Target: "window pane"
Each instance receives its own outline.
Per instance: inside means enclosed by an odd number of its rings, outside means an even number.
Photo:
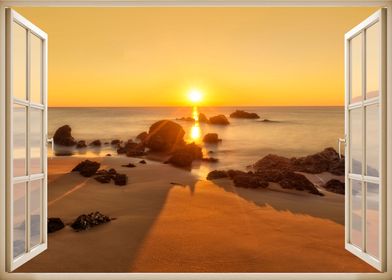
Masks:
[[[362,172],[362,152],[363,148],[362,137],[362,108],[357,108],[359,109],[354,109],[350,111],[350,147],[349,145],[350,151],[350,173],[361,174]]]
[[[378,22],[366,30],[366,99],[370,98],[375,97],[379,95],[380,66],[381,61],[380,52],[380,23]]]
[[[13,80],[12,84],[13,90],[13,96],[20,99],[27,99],[26,81],[27,79],[27,33],[26,29],[22,27],[18,24],[14,22],[13,25],[13,42],[12,46],[13,56],[13,66],[12,71],[13,77],[12,75]]]
[[[362,210],[362,185],[361,181],[351,180],[351,228],[350,233],[351,233],[350,237],[351,243],[363,249],[362,240],[362,217],[363,219]]]
[[[368,106],[365,108],[366,112],[366,174],[369,176],[379,177],[379,136],[380,132],[379,125],[379,104]]]
[[[363,63],[362,54],[362,40],[363,34],[361,33],[353,38],[350,42],[350,61],[351,71],[350,92],[351,94],[350,103],[354,103],[362,100],[363,83],[362,72]]]
[[[33,247],[41,243],[41,214],[42,216],[41,209],[41,196],[42,198],[41,192],[42,180],[35,180],[30,183],[30,222],[31,226],[30,233],[30,246]]]
[[[25,252],[26,243],[25,239],[26,225],[25,227],[26,217],[25,209],[26,203],[26,183],[18,183],[13,186],[13,254],[14,258],[18,257]]]
[[[39,173],[43,173],[42,166],[42,149],[43,131],[42,133],[43,125],[42,123],[43,119],[43,111],[38,109],[31,108],[30,111],[30,140],[29,138],[30,144],[30,174]]]
[[[13,176],[15,177],[22,176],[26,175],[26,118],[27,116],[26,107],[18,105],[13,105],[13,146],[14,144],[13,151]]]
[[[379,185],[372,183],[367,183],[366,202],[366,252],[379,259],[379,220],[380,216],[379,207]]]
[[[42,46],[42,40],[35,35],[31,34],[30,38],[31,50],[30,48],[31,54],[30,78],[31,84],[30,91],[31,101],[37,103],[42,103]]]

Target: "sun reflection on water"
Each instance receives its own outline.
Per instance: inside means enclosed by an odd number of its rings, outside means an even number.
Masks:
[[[192,127],[191,128],[190,136],[192,141],[196,142],[196,143],[200,142],[201,135],[201,131],[199,123],[199,114],[197,106],[194,106],[192,112],[192,116],[195,121]]]

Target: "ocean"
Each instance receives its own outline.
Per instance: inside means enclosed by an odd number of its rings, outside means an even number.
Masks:
[[[203,151],[207,155],[220,159],[218,163],[211,163],[203,162],[194,165],[193,172],[203,175],[214,169],[244,169],[266,155],[272,153],[288,157],[303,156],[321,151],[328,146],[337,149],[337,139],[344,136],[344,107],[202,107],[198,108],[199,112],[206,114],[208,117],[219,114],[225,114],[231,123],[227,126],[223,126],[200,123],[200,139],[192,137],[192,122],[177,120],[178,118],[192,116],[192,107],[129,107],[127,108],[49,108],[48,115],[48,136],[52,136],[58,127],[67,124],[71,126],[73,137],[77,140],[85,140],[89,142],[98,139],[104,143],[116,139],[124,140],[133,139],[141,132],[148,131],[149,126],[158,120],[167,119],[175,121],[181,125],[186,132],[186,141],[194,141],[203,146]],[[75,150],[75,156],[102,156],[108,153],[116,154],[111,145],[103,145],[101,149],[92,148],[82,151]],[[229,118],[229,114],[238,109],[257,113],[261,119],[237,119]],[[205,133],[217,132],[222,142],[216,145],[204,145],[201,140]],[[271,121],[263,122],[264,118]],[[54,156],[51,150],[49,156]]]

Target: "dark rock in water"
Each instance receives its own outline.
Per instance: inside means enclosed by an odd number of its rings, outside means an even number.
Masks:
[[[52,233],[57,231],[63,229],[65,226],[61,219],[56,217],[50,217],[52,218],[48,218],[48,223],[47,227],[48,233]]]
[[[209,153],[207,154],[213,154],[215,152],[211,150],[207,152]]]
[[[126,174],[116,174],[114,177],[114,181],[115,185],[122,186],[126,185],[128,181],[128,178]]]
[[[184,168],[191,167],[193,160],[202,159],[203,156],[201,147],[200,147],[194,143],[191,143],[175,150],[172,155],[167,162],[175,166]]]
[[[183,128],[178,124],[172,121],[168,120],[162,120],[157,122],[150,126],[149,132],[147,137],[145,140],[146,145],[151,151],[156,152],[167,152],[173,150],[177,146],[181,146],[185,143],[183,139],[185,132]]]
[[[184,121],[195,122],[195,119],[191,117],[180,117],[182,118],[177,118],[177,120]]]
[[[265,170],[275,169],[289,171],[293,171],[293,168],[291,160],[287,158],[280,156],[272,154],[269,154],[254,164],[254,168],[256,171]]]
[[[79,216],[71,225],[71,226],[74,230],[79,231],[86,230],[92,227],[102,224],[110,222],[111,219],[109,217],[104,215],[99,212],[94,212],[96,213],[91,213],[87,215],[84,214]]]
[[[309,173],[316,173],[329,172],[336,175],[344,175],[345,171],[344,162],[344,158],[339,158],[339,154],[331,147],[325,149],[321,152],[304,157],[298,158],[291,158],[292,165],[296,171],[304,172]]]
[[[126,164],[128,165],[122,165],[122,167],[132,168],[136,167],[136,165],[131,163]]]
[[[127,151],[125,147],[119,147],[117,150],[117,154],[125,154]]]
[[[203,138],[203,142],[207,143],[211,143],[215,144],[220,142],[223,140],[219,139],[219,138],[217,133],[210,133],[206,134]]]
[[[148,135],[148,133],[146,132],[142,132],[136,136],[136,139],[142,142],[144,142],[146,139]]]
[[[89,144],[89,146],[100,147],[102,144],[100,140],[95,140]]]
[[[224,125],[229,125],[230,123],[226,117],[227,116],[221,115],[216,115],[218,116],[214,116],[209,119],[209,121],[211,124]]]
[[[236,176],[233,178],[233,182],[236,187],[249,188],[265,188],[269,186],[268,182],[253,174],[247,174],[245,175],[240,175]]]
[[[104,145],[109,145],[109,142],[104,142]]]
[[[199,113],[198,120],[199,122],[204,123],[209,123],[209,119],[207,118],[205,114],[201,113]]]
[[[129,157],[137,157],[144,156],[146,154],[144,150],[145,150],[144,147],[134,147],[136,148],[128,149],[126,152],[126,156]]]
[[[230,115],[231,118],[239,118],[252,119],[256,119],[261,118],[255,113],[251,113],[241,110],[237,110],[231,114]]]
[[[110,180],[113,178],[109,175],[99,175],[94,178],[94,179],[99,182],[102,183],[110,183]]]
[[[289,172],[284,172],[284,178],[278,183],[283,187],[281,188],[301,190],[299,191],[307,190],[309,193],[318,195],[323,196],[323,194],[315,187],[313,183],[308,180],[304,175],[288,171]]]
[[[231,169],[227,171],[228,176],[232,179],[237,176],[243,175],[247,175],[249,173],[239,170],[233,170]]]
[[[228,176],[227,172],[222,170],[214,170],[210,172],[209,172],[207,176],[207,180],[211,180],[223,178],[227,178]]]
[[[146,164],[148,163],[144,160],[139,161],[140,164]]]
[[[108,157],[110,157],[113,156],[109,153],[105,155]]]
[[[81,148],[86,148],[87,147],[86,143],[87,142],[83,140],[79,140],[76,145],[76,148],[80,149]]]
[[[121,141],[119,139],[115,139],[111,141],[111,145],[116,146],[117,146],[121,144]]]
[[[215,163],[219,162],[219,159],[211,157],[207,157],[209,158],[202,158],[202,161],[206,162]]]
[[[100,163],[88,160],[87,160],[80,162],[77,166],[72,169],[72,172],[76,172],[75,171],[79,172],[82,176],[86,177],[90,177],[94,175],[95,175],[100,166]]]
[[[325,184],[324,188],[329,191],[332,192],[339,194],[345,194],[345,183],[340,181],[340,180],[335,179],[331,179]]]
[[[71,132],[72,130],[70,126],[69,125],[65,125],[57,129],[53,137],[54,143],[54,144],[64,146],[72,146],[76,145],[76,142],[74,138],[72,137]]]

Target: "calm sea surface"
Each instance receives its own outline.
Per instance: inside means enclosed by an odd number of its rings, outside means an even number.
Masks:
[[[209,117],[218,114],[223,114],[229,117],[230,113],[238,109],[255,112],[262,118],[258,120],[238,119],[229,118],[231,124],[227,126],[200,124],[201,137],[210,132],[216,132],[223,141],[217,145],[203,145],[204,152],[213,151],[212,156],[219,159],[219,163],[202,163],[195,166],[194,172],[206,174],[210,169],[225,168],[238,168],[243,169],[269,153],[274,153],[285,156],[301,156],[317,152],[327,147],[331,146],[337,149],[337,138],[344,136],[344,107],[205,107],[198,110]],[[192,107],[167,107],[161,108],[153,107],[137,108],[49,108],[49,122],[48,133],[51,137],[58,127],[67,124],[72,127],[72,133],[75,139],[89,142],[98,139],[104,142],[114,139],[128,140],[137,136],[141,131],[148,131],[149,126],[156,121],[164,119],[176,120],[176,118],[192,115]],[[104,146],[100,149],[89,149],[80,153],[76,152],[75,156],[82,155],[102,155],[113,151],[110,146]],[[191,134],[193,123],[184,121],[175,121],[181,124],[187,133],[186,137],[189,141],[193,140]],[[263,119],[267,119],[272,122],[262,122]]]

